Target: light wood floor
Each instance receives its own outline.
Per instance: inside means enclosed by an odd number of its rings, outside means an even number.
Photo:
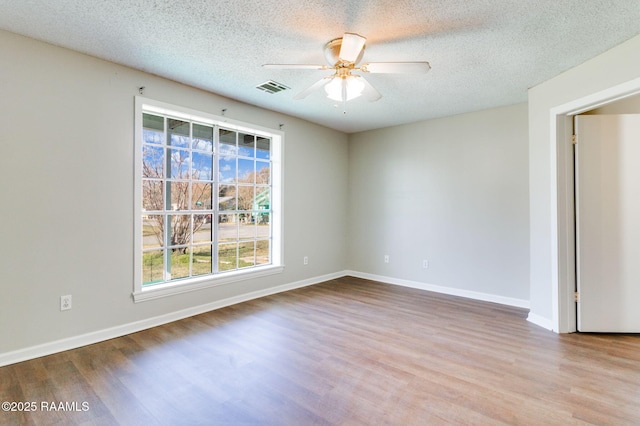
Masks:
[[[0,412],[0,424],[247,425],[324,425],[523,424],[527,425],[608,424],[640,424],[640,336],[591,334],[557,335],[526,322],[526,310],[346,277],[329,282],[236,305],[138,333],[70,351],[0,368],[0,401],[35,401],[40,411],[33,413]],[[86,401],[89,410],[73,412],[41,412],[41,402],[76,402],[79,410]]]

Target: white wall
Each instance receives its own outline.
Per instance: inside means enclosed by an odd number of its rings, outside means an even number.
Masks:
[[[529,296],[528,165],[527,112],[526,103],[350,135],[349,162],[350,269],[358,272],[436,286],[516,299],[526,305]],[[429,260],[429,269],[422,269],[422,259]],[[391,257],[388,265],[383,262],[385,253]]]
[[[551,109],[590,97],[615,86],[622,85],[640,77],[640,35],[550,80],[529,90],[529,125],[530,215],[531,293],[530,297],[531,315],[539,319],[539,323],[552,324],[557,310],[553,305],[555,296],[554,282],[558,281],[558,261],[555,225],[557,216],[554,181],[551,177],[559,174],[554,160],[556,151],[555,136],[551,136]]]
[[[9,33],[0,31],[0,49],[2,53],[0,111],[0,201],[0,355],[66,338],[99,331],[240,295],[343,271],[346,267],[346,223],[348,142],[346,135],[297,119],[246,105],[151,75]],[[229,118],[276,129],[283,122],[285,135],[284,161],[285,273],[261,279],[245,281],[136,304],[132,302],[133,278],[133,146],[134,98],[140,86],[145,86],[145,96],[218,115],[225,107]],[[59,311],[59,297],[67,294],[73,295],[73,310],[64,312]],[[310,265],[302,266],[302,255],[309,255]]]

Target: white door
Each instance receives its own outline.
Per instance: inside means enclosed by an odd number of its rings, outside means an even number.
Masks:
[[[579,298],[577,309],[578,331],[589,332],[640,332],[640,114],[602,115],[576,116],[575,126],[577,138],[576,151],[576,247],[577,283]]]

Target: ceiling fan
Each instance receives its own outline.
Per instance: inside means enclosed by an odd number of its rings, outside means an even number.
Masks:
[[[273,69],[298,69],[321,70],[334,70],[333,74],[326,76],[295,96],[294,99],[302,99],[323,86],[328,98],[345,103],[350,100],[361,96],[370,101],[376,101],[383,96],[361,75],[353,72],[357,71],[363,73],[427,73],[431,68],[429,62],[370,62],[357,66],[364,54],[366,38],[357,34],[346,32],[342,37],[329,41],[324,47],[324,55],[330,66],[306,64],[266,64],[262,67]]]

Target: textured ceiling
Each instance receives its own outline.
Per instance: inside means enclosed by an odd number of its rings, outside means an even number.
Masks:
[[[350,133],[526,101],[528,89],[640,33],[640,0],[314,0],[191,0],[182,2],[162,0],[0,0],[0,28],[142,70],[251,104],[288,114]],[[270,70],[260,67],[266,63],[300,63],[325,64],[322,45],[347,31],[360,34],[368,38],[364,62],[405,61],[429,61],[433,69],[426,75],[390,74],[367,75],[367,79],[384,96],[378,102],[367,102],[361,98],[348,102],[346,115],[319,91],[300,101],[292,97],[330,72],[313,70]],[[275,94],[264,93],[254,87],[271,79],[293,89]]]

